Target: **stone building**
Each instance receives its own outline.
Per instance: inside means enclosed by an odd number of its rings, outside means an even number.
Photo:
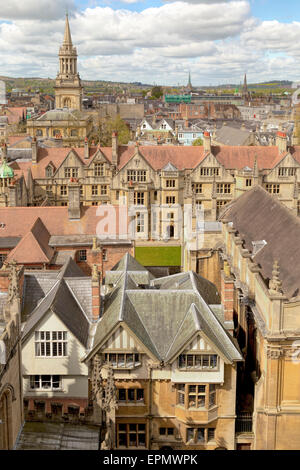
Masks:
[[[74,147],[83,146],[85,138],[89,137],[93,128],[93,121],[91,116],[84,115],[84,114],[77,110],[61,109],[57,109],[48,111],[39,117],[27,120],[27,132],[29,136],[40,141],[45,141],[49,139],[54,139],[61,142],[62,145],[66,147]]]
[[[237,364],[243,358],[231,335],[233,327],[232,312],[224,296],[223,306],[215,285],[191,271],[156,279],[128,253],[111,271],[106,273],[105,284],[106,295],[103,299],[103,312],[97,326],[91,349],[84,360],[90,366],[91,389],[95,413],[100,405],[100,411],[106,411],[106,433],[102,448],[133,449],[143,449],[212,450],[218,447],[235,448],[235,394]]]
[[[21,345],[20,341],[21,335],[21,297],[24,275],[23,269],[17,267],[16,263],[11,263],[0,271],[0,450],[6,450],[13,449],[16,443],[18,436],[21,431],[24,419],[23,414],[23,399],[21,373]]]
[[[224,265],[223,279],[231,296],[229,300],[234,309],[233,316],[236,336],[245,359],[238,367],[237,400],[237,414],[240,419],[241,432],[237,437],[238,448],[258,450],[299,450],[300,434],[300,356],[299,315],[300,311],[299,294],[299,254],[300,226],[299,219],[275,197],[258,185],[233,202],[225,209],[221,216],[224,243],[221,249]]]

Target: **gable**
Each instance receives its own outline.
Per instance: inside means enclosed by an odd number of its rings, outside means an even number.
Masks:
[[[56,171],[54,176],[60,178],[65,178],[64,172],[64,168],[69,167],[82,169],[84,165],[83,163],[75,151],[72,149],[67,155],[61,164]]]
[[[140,153],[138,148],[137,147],[133,155],[125,165],[120,169],[119,173],[126,172],[130,169],[131,170],[145,170],[154,171],[153,167],[151,166],[144,156]]]
[[[291,168],[299,168],[300,166],[299,162],[289,153],[287,153],[274,167],[268,174],[266,178],[267,181],[269,176],[275,177],[273,176],[278,176],[278,169],[282,167]]]
[[[89,169],[92,168],[95,163],[104,163],[111,164],[111,163],[104,154],[101,150],[102,149],[97,149],[96,153],[95,154],[91,160],[88,166]]]
[[[119,325],[106,341],[102,344],[101,349],[107,351],[114,351],[119,350],[131,352],[135,351],[138,352],[145,352],[139,342],[135,339],[133,335],[130,334],[129,330],[125,329],[122,325]]]

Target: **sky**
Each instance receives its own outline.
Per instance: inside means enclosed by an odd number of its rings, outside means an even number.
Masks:
[[[78,49],[78,69],[83,80],[105,80],[177,86],[186,85],[190,71],[193,85],[197,87],[242,82],[245,72],[249,83],[277,80],[300,81],[300,0],[209,0],[22,0],[0,0],[0,75],[15,77],[34,77],[55,78],[58,70],[58,51],[63,38],[66,11],[68,11],[73,43]]]

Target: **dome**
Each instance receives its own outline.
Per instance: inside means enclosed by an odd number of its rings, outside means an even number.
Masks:
[[[0,168],[0,177],[1,179],[8,178],[13,178],[14,176],[14,172],[12,168],[8,166],[6,161],[4,160],[1,165]]]

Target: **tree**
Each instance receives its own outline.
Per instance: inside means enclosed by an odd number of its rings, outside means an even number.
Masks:
[[[162,87],[158,86],[154,86],[151,91],[151,94],[152,98],[157,99],[159,99],[162,95],[163,97],[163,91]]]
[[[203,145],[203,141],[200,137],[196,139],[192,142],[193,147],[194,146],[201,146]]]
[[[96,144],[99,143],[99,137],[100,139],[100,146],[111,147],[112,143],[112,132],[115,131],[118,133],[118,143],[122,145],[127,144],[131,137],[130,130],[128,126],[125,121],[121,119],[119,115],[115,119],[107,118],[99,118],[94,134],[90,138],[90,140],[93,140]]]

